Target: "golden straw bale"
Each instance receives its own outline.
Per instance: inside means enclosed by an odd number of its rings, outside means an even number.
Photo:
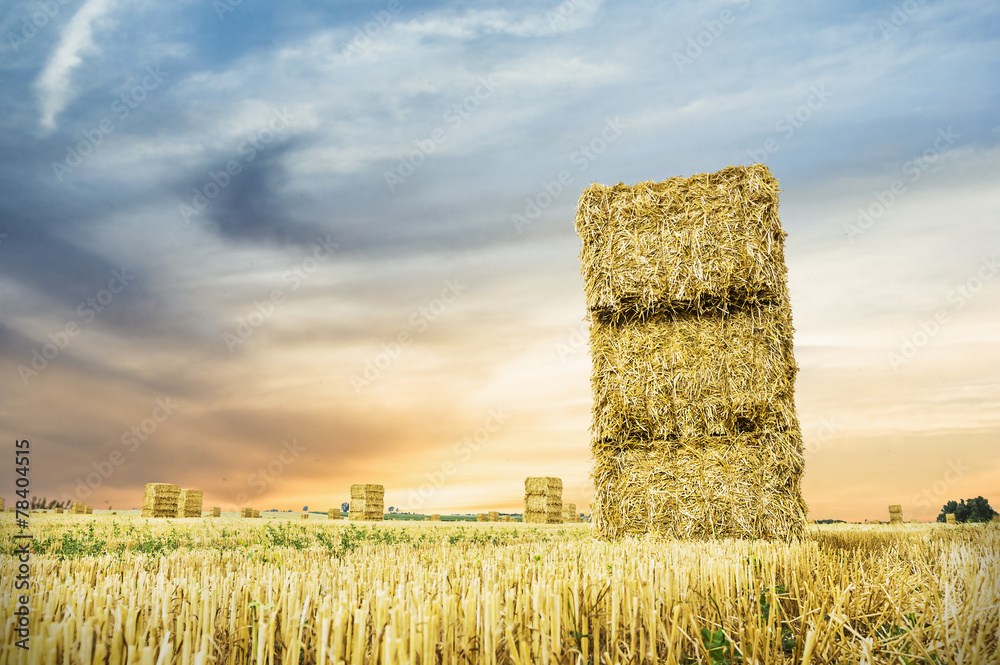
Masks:
[[[715,173],[673,178],[660,182],[643,182],[633,186],[591,184],[580,197],[575,226],[583,242],[581,254],[587,309],[613,314],[650,310],[667,303],[688,303],[697,310],[714,309],[732,304],[788,302],[783,244],[785,235],[778,218],[778,184],[764,164],[745,167],[730,167]]]
[[[804,531],[806,506],[796,485],[802,471],[801,439],[781,431],[761,434],[746,434],[729,438],[729,445],[721,446],[709,437],[694,438],[683,441],[632,442],[615,450],[606,447],[597,457],[594,471],[595,491],[593,514],[599,533],[610,538],[650,533],[661,536],[683,538],[729,537],[790,538],[801,536]]]
[[[744,432],[766,422],[788,428],[794,419],[793,388],[796,368],[792,355],[791,325],[785,325],[789,315],[786,307],[774,307],[763,310],[734,310],[728,313],[716,312],[696,317],[675,313],[658,315],[625,326],[592,322],[590,340],[592,363],[591,385],[594,397],[592,435],[596,441],[612,441],[628,438],[660,439],[698,435],[724,435]]]

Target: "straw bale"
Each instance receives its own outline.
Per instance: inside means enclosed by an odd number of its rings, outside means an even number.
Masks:
[[[260,518],[261,516],[260,511],[256,509],[253,509],[253,517],[256,518]]]
[[[429,517],[431,521],[441,521],[441,515],[439,514],[433,514]]]
[[[902,511],[901,505],[897,504],[889,505],[890,520],[890,524],[895,524],[903,522]]]
[[[490,511],[488,514],[488,521],[493,522],[499,522],[500,520],[499,511]]]
[[[580,518],[577,511],[576,504],[568,503],[563,505],[563,523],[580,523]]]
[[[301,519],[307,519],[309,518],[309,514],[308,513],[304,513],[302,514],[301,515]]]
[[[241,518],[250,518],[254,517],[254,512],[252,508],[243,507],[245,508],[241,508]]]
[[[557,524],[562,522],[562,479],[551,477],[530,477],[525,479],[525,502],[524,521],[532,523]]]
[[[4,505],[5,499],[2,497],[0,497],[0,510],[2,510],[4,509]]]
[[[947,513],[945,517],[946,517],[946,523],[949,524],[956,524],[956,518],[954,513]]]
[[[640,321],[619,325],[592,321],[590,339],[592,362],[591,384],[594,397],[592,435],[596,441],[616,441],[628,438],[662,439],[706,434],[727,435],[755,429],[766,423],[788,428],[795,419],[793,389],[796,367],[792,354],[792,329],[787,305],[764,308],[745,308],[694,316],[674,312],[657,314]]]
[[[86,509],[86,514],[93,514],[93,507],[91,506],[87,506]]]
[[[651,533],[659,536],[685,538],[727,537],[790,538],[801,536],[804,531],[806,507],[798,488],[803,464],[801,436],[794,432],[773,431],[729,437],[695,437],[682,441],[628,442],[615,451],[605,447],[597,457],[594,471],[595,491],[593,516],[600,534],[610,538]]]
[[[211,510],[211,517],[221,517],[221,507],[212,507]]]
[[[200,517],[202,512],[203,495],[203,491],[191,489],[180,489],[178,493],[176,515],[178,518],[191,517]]]
[[[529,477],[525,479],[525,491],[526,495],[531,494],[536,494],[557,493],[561,495],[562,489],[562,483],[561,479],[552,477]]]
[[[62,514],[64,511],[65,510],[61,507],[57,506],[56,508],[55,506],[54,512],[57,514]]]
[[[341,515],[340,514],[340,508],[331,508],[328,512],[328,519],[335,520],[339,520]]]
[[[348,519],[356,521],[379,521],[384,520],[384,486],[379,484],[353,484],[351,488],[351,498]]]
[[[487,522],[488,520],[488,514],[486,513],[479,513],[477,514],[476,515],[476,522]]]
[[[667,304],[684,303],[700,311],[734,304],[788,302],[783,246],[784,233],[778,218],[778,184],[765,165],[730,167],[714,173],[668,179],[663,182],[642,182],[632,187],[621,184],[610,187],[594,183],[580,197],[575,227],[583,242],[581,254],[587,308],[613,316],[648,310]]]
[[[142,517],[174,517],[178,515],[178,505],[181,488],[176,485],[165,483],[147,483],[145,487],[142,504]]]

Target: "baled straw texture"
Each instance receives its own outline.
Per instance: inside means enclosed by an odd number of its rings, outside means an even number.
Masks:
[[[477,513],[476,516],[476,522],[485,522],[489,521],[488,518],[488,514],[486,513]]]
[[[203,490],[185,489],[180,489],[178,494],[177,509],[177,517],[181,518],[188,517],[200,517],[202,512],[203,494]]]
[[[340,509],[331,508],[328,512],[328,519],[335,520],[340,520]]]
[[[704,537],[706,533],[718,537],[745,537],[748,533],[773,538],[790,538],[799,535],[798,525],[804,525],[806,508],[800,493],[790,491],[790,486],[796,486],[802,471],[799,455],[776,452],[801,445],[801,438],[782,431],[741,435],[730,439],[728,445],[721,445],[712,437],[692,438],[684,441],[628,442],[616,450],[605,449],[597,459],[594,475],[596,487],[593,515],[599,532],[606,537],[639,536],[647,533],[674,538]]]
[[[524,521],[532,523],[553,524],[562,523],[562,493],[563,485],[561,479],[553,477],[529,477],[525,479]]]
[[[430,521],[441,521],[441,515],[439,514],[432,514],[430,517]]]
[[[804,531],[805,507],[799,486],[804,458],[793,398],[796,368],[792,351],[792,328],[783,251],[784,234],[777,216],[778,184],[764,165],[757,165],[630,187],[593,185],[581,195],[575,227],[583,241],[581,256],[591,331],[593,410],[591,447],[595,458],[594,520],[602,537],[651,534],[679,537],[744,536],[792,539]]]
[[[488,521],[493,522],[499,522],[500,520],[499,511],[489,511],[488,516]]]
[[[778,218],[778,184],[765,165],[730,167],[714,173],[668,179],[663,182],[644,182],[632,187],[621,184],[611,187],[595,184],[583,191],[578,208],[575,229],[584,242],[581,257],[588,310],[603,317],[615,318],[681,304],[699,311],[746,304],[788,302],[783,245],[785,235]]]
[[[764,421],[788,428],[796,418],[792,396],[796,368],[792,354],[790,315],[787,306],[731,310],[728,315],[718,311],[699,316],[665,312],[628,325],[591,324],[592,388],[594,397],[592,435],[595,441],[615,441],[627,438],[660,439],[708,434],[717,435],[738,434]]]
[[[212,507],[211,510],[211,517],[217,517],[215,518],[221,517],[221,507]]]
[[[147,483],[144,490],[141,517],[176,517],[178,513],[178,504],[181,490],[179,486],[167,483]]]
[[[384,486],[380,484],[352,484],[351,489],[351,498],[348,519],[354,521],[379,521],[384,520]]]
[[[947,513],[945,517],[946,517],[946,523],[949,524],[956,524],[956,517],[954,513]]]

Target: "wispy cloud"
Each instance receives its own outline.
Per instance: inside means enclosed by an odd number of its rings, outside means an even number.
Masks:
[[[40,126],[49,132],[56,128],[56,118],[67,106],[74,95],[72,73],[82,62],[82,56],[97,50],[93,39],[95,22],[110,11],[116,5],[116,0],[89,0],[73,17],[63,31],[56,48],[36,83],[41,114]]]

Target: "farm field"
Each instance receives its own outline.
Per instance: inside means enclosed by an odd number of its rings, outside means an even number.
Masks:
[[[401,522],[356,524],[323,520],[139,519],[130,516],[32,514],[30,650],[16,649],[14,523],[7,513],[0,523],[0,606],[3,610],[1,663],[99,663],[147,665],[229,663],[707,663],[996,663],[1000,658],[1000,525],[811,525],[804,540],[791,544],[735,540],[598,542],[587,524],[550,525]]]

